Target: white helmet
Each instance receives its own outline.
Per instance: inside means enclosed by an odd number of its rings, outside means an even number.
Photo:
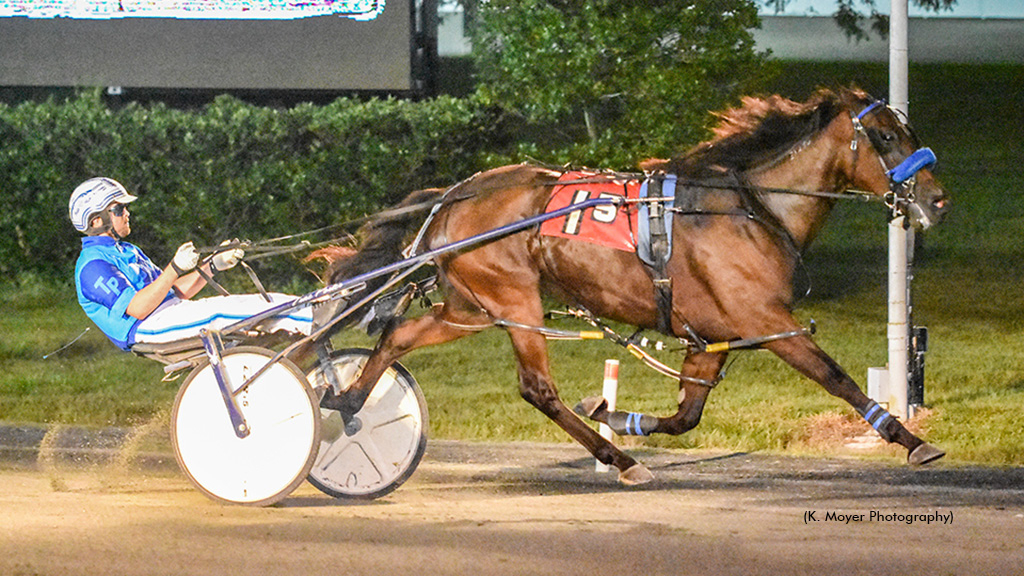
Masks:
[[[69,216],[72,223],[77,230],[88,235],[98,235],[106,231],[110,225],[109,218],[105,217],[105,209],[113,202],[124,204],[134,201],[138,198],[128,193],[120,183],[104,176],[90,179],[77,186],[71,195],[69,203]],[[98,227],[91,226],[92,220],[98,216],[103,217],[103,224]]]

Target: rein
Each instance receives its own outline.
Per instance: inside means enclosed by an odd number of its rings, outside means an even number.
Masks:
[[[295,244],[282,246],[277,244],[290,240],[323,233],[327,231],[361,225],[373,220],[384,219],[433,209],[440,203],[433,200],[413,205],[391,209],[336,224],[288,235],[256,241],[234,241],[221,245],[196,247],[200,254],[214,254],[242,247],[247,253],[246,260],[252,261],[331,245],[347,236],[337,237],[316,243],[303,240]],[[888,206],[893,207],[893,203],[888,199],[864,191],[850,190],[843,193],[819,191],[804,191],[792,189],[764,187],[745,185],[740,187],[749,192],[772,194],[786,194],[838,200],[858,200],[864,202],[885,201]],[[550,185],[598,184],[613,181],[644,181],[648,174],[609,172],[590,178],[561,181]],[[726,190],[737,190],[737,186],[718,185],[703,181],[691,179],[677,180],[677,185]],[[626,204],[654,203],[672,201],[672,197],[650,197],[642,199],[623,199]]]
[[[914,201],[915,175],[920,170],[932,166],[936,161],[934,153],[928,148],[920,148],[895,167],[890,168],[879,153],[879,159],[891,183],[891,191],[881,197],[865,191],[849,190],[843,192],[813,191],[746,185],[741,186],[717,184],[693,179],[677,180],[677,185],[725,190],[742,189],[750,193],[763,194],[785,194],[833,200],[858,200],[864,202],[881,201],[895,213],[906,211],[906,205]],[[325,232],[331,230],[363,224],[372,220],[384,219],[438,208],[439,202],[432,200],[414,205],[391,209],[340,223],[298,233],[257,241],[235,241],[222,245],[196,248],[200,253],[213,254],[236,248],[243,248],[247,253],[247,260],[255,260],[332,245],[345,236],[314,243],[304,240],[289,246],[277,245],[282,242]],[[870,144],[874,145],[862,122],[866,117],[882,108],[889,109],[884,100],[876,100],[856,114],[849,114],[855,133],[850,143],[850,149],[857,153],[861,137],[866,138]],[[555,182],[550,185],[593,184],[620,181],[642,181],[649,178],[651,174],[607,171],[593,177]],[[629,199],[627,203],[648,203],[667,202],[673,199],[668,197],[650,197],[642,199]],[[442,197],[442,201],[453,190],[466,181],[474,179],[476,175],[450,187]],[[900,127],[910,132],[905,123],[900,120]],[[567,170],[564,166],[551,170]]]
[[[711,184],[706,181],[691,179],[677,179],[677,186],[688,186],[719,190],[733,190],[742,189],[750,192],[770,194],[784,194],[843,200],[857,200],[865,202],[878,201],[885,201],[884,197],[873,194],[869,192],[851,189],[845,192],[806,191],[783,188],[764,187],[748,185],[739,186],[735,185]],[[599,177],[560,181],[552,185],[596,184],[623,180],[630,181],[642,181],[648,178],[648,174],[632,173],[608,173],[607,177]],[[625,203],[638,203],[667,202],[674,199],[670,197],[650,197],[642,199],[625,199]]]
[[[234,240],[222,245],[198,247],[197,251],[202,254],[215,254],[237,248],[241,248],[246,251],[246,260],[251,261],[310,249],[314,249],[331,245],[347,236],[342,236],[315,243],[304,240],[291,245],[281,246],[276,244],[289,240],[322,233],[331,230],[361,225],[373,220],[384,219],[429,210],[438,202],[434,201],[428,201],[412,205],[395,208],[332,225],[288,235],[256,241],[244,240],[245,241]]]

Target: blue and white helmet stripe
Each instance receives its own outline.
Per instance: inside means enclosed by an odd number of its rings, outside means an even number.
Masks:
[[[137,197],[129,194],[120,183],[110,178],[102,177],[96,177],[88,180],[79,185],[73,192],[69,201],[69,217],[76,230],[84,233],[89,230],[91,219],[113,202],[126,203],[134,201]]]

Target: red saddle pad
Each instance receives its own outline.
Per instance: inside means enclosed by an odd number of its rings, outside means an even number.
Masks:
[[[540,230],[542,235],[580,240],[624,251],[636,252],[637,211],[609,204],[572,212],[564,216],[550,219],[542,223]],[[617,180],[603,180],[604,175],[596,172],[573,171],[565,173],[559,178],[559,182],[567,182],[555,186],[546,208],[548,212],[598,197],[614,197],[636,199],[639,195],[641,181],[627,179]]]

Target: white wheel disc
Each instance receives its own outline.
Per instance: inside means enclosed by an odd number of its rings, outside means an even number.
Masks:
[[[172,416],[172,439],[179,464],[191,481],[202,491],[215,499],[233,503],[267,505],[283,499],[304,480],[312,463],[319,440],[319,411],[316,398],[300,370],[287,360],[282,360],[271,367],[243,391],[234,397],[250,433],[241,439],[234,431],[211,364],[196,368],[186,380],[178,394]],[[241,347],[224,352],[222,359],[231,388],[237,391],[251,375],[268,363],[274,352],[256,348]]]
[[[417,384],[409,372],[396,362],[383,374],[358,415],[358,431],[347,430],[339,412],[322,408],[322,437],[318,456],[310,472],[310,482],[324,492],[335,497],[375,498],[393,491],[411,475],[421,459],[426,446],[427,413],[426,404]],[[334,352],[332,362],[343,390],[356,380],[369,354],[367,350],[354,349]],[[323,373],[318,369],[309,375],[309,381],[318,387],[327,385]]]

